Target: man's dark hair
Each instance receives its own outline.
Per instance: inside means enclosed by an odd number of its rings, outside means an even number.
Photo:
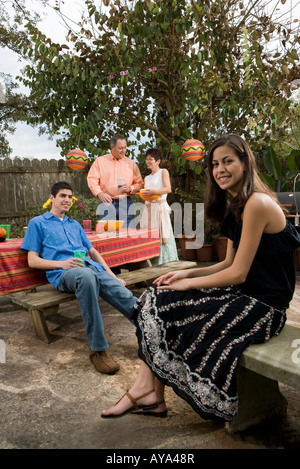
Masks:
[[[126,140],[126,139],[123,135],[119,134],[117,134],[113,136],[110,141],[110,147],[112,147],[116,146],[118,140]]]
[[[62,181],[54,184],[51,189],[51,196],[52,194],[55,198],[57,194],[60,190],[66,189],[71,190],[73,194],[73,190],[71,186],[68,182]]]

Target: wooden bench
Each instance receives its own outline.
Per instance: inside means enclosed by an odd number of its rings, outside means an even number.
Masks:
[[[300,390],[300,325],[296,326],[291,325],[287,322],[280,334],[263,344],[254,344],[248,347],[242,355],[239,361],[237,376],[237,387],[239,398],[239,408],[237,417],[231,422],[226,424],[227,430],[232,433],[244,430],[249,427],[265,421],[275,417],[281,417],[285,415],[287,410],[287,401],[280,391],[278,383],[282,383]]]
[[[286,323],[280,335],[263,344],[255,344],[248,347],[239,360],[237,375],[237,384],[239,399],[239,409],[237,417],[231,423],[226,423],[226,427],[229,433],[233,433],[244,430],[249,427],[265,421],[273,417],[284,416],[287,410],[287,401],[280,391],[278,383],[282,383],[295,388],[300,389],[300,325]],[[32,293],[20,292],[9,296],[13,302],[29,310],[37,337],[47,343],[51,343],[51,336],[48,330],[44,314],[52,314],[58,311],[59,305],[76,299],[75,295],[60,292],[49,284],[46,289]],[[143,281],[149,282],[163,274],[175,270],[192,268],[196,266],[195,262],[183,261],[175,261],[163,265],[145,268],[121,274],[117,276],[124,279],[128,287]]]
[[[75,294],[64,293],[59,291],[49,284],[46,289],[34,292],[20,292],[9,295],[12,302],[28,310],[29,311],[36,335],[40,339],[47,343],[51,343],[52,339],[48,329],[44,315],[48,315],[58,313],[59,305],[76,299]],[[149,284],[151,280],[171,271],[187,269],[197,267],[197,263],[188,261],[174,261],[160,265],[148,267],[139,269],[124,273],[119,274],[118,277],[126,281],[126,286],[129,287],[141,282],[145,282]]]

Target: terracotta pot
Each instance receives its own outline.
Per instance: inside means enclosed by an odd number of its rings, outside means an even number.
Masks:
[[[178,237],[181,250],[181,255],[184,260],[194,260],[197,258],[197,254],[196,249],[187,249],[186,247],[186,243],[188,243],[194,241],[194,238],[188,238],[184,236],[180,237],[182,238],[179,238]]]
[[[299,271],[300,271],[300,248],[297,248],[296,251],[296,270]]]
[[[213,244],[211,243],[207,244],[204,244],[201,248],[197,249],[197,257],[198,261],[203,262],[208,262],[212,260],[213,252]]]
[[[218,236],[215,241],[214,245],[217,257],[217,258],[219,262],[224,260],[226,256],[227,244],[228,239],[226,237]]]

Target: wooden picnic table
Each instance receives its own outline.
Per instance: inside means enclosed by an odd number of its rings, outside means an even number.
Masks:
[[[160,241],[159,230],[143,230],[129,229],[125,228],[117,232],[106,232],[99,234],[93,232],[87,235],[93,246],[103,257],[107,264],[111,267],[119,266],[131,263],[141,262],[159,256],[160,248]],[[48,283],[45,272],[41,270],[29,268],[27,261],[27,251],[20,249],[24,238],[14,238],[0,243],[0,296],[33,289],[37,287]]]

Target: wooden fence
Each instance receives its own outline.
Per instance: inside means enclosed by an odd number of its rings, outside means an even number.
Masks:
[[[67,181],[72,187],[74,191],[74,196],[78,195],[90,198],[94,197],[87,185],[87,174],[90,167],[90,163],[82,170],[73,170],[68,167],[64,159],[57,160],[8,158],[0,158],[0,224],[10,224],[17,221],[19,218],[24,217],[24,211],[31,209],[38,205],[42,206],[44,202],[48,199],[51,187],[55,182],[62,181]],[[171,177],[172,188],[183,187],[187,186],[187,177],[178,175]],[[169,205],[179,200],[175,196],[175,189],[168,196]],[[143,171],[145,168],[141,167],[142,178],[144,176]]]
[[[73,187],[74,195],[78,194],[88,197],[93,197],[87,185],[87,174],[89,166],[80,171],[71,170],[63,159],[57,160],[20,159],[0,158],[0,224],[10,223],[13,220],[23,216],[24,211],[38,205],[42,205],[48,198],[51,186],[56,182],[61,181],[66,181]]]

